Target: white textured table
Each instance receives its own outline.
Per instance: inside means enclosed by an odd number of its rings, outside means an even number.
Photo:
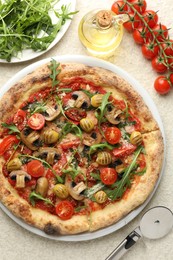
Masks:
[[[32,260],[45,260],[49,259],[54,260],[89,260],[104,260],[106,257],[119,243],[123,239],[138,225],[142,213],[127,225],[120,230],[114,233],[98,239],[84,242],[59,242],[46,239],[33,234],[19,226],[12,220],[0,209],[0,260]],[[166,206],[173,210],[173,122],[173,89],[168,96],[160,96],[153,90],[153,82],[157,75],[152,69],[150,63],[142,57],[140,49],[133,41],[132,36],[125,32],[122,44],[117,51],[114,63],[122,68],[138,80],[147,91],[154,101],[157,107],[163,122],[167,142],[166,157],[166,164],[163,177],[157,191],[145,210],[153,206],[162,205]],[[77,4],[76,9],[80,11],[74,18],[69,29],[63,38],[54,48],[44,55],[32,61],[21,64],[0,64],[0,88],[9,79],[24,67],[38,60],[56,55],[73,54],[78,54],[87,55],[79,40],[77,31],[79,22],[85,13],[95,8],[108,8],[112,5],[113,1],[109,0],[98,0],[94,1],[86,0],[77,0]],[[132,249],[126,255],[123,259],[134,260],[173,260],[173,232],[171,232],[164,238],[159,240],[151,241],[147,239],[142,240]],[[173,10],[172,0],[148,0],[148,9],[159,10],[160,21],[165,24],[168,28],[173,26],[172,16]],[[170,35],[173,35],[173,30],[170,30]]]

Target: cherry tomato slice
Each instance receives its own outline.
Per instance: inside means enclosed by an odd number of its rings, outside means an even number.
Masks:
[[[26,116],[26,112],[23,110],[21,109],[20,108],[14,116],[13,123],[17,126],[20,131],[25,127],[27,121]]]
[[[30,161],[27,165],[27,173],[31,175],[33,177],[37,177],[35,178],[43,176],[44,172],[44,167],[40,161],[37,160],[34,160]]]
[[[43,115],[39,113],[36,113],[32,115],[29,119],[27,123],[28,123],[28,126],[34,130],[40,130],[42,127],[43,129],[43,127],[45,123],[45,119]]]
[[[78,121],[77,122],[81,120],[81,119],[86,117],[86,115],[87,115],[85,110],[80,109],[76,108],[70,108],[65,111],[65,115],[70,119],[74,121]]]
[[[111,185],[116,182],[118,176],[116,170],[112,168],[102,168],[100,171],[100,177],[102,182],[107,185]]]
[[[165,76],[160,76],[155,80],[154,85],[155,90],[158,92],[158,93],[163,95],[166,94],[170,91],[171,87],[171,86],[168,80]]]
[[[17,139],[17,137],[13,135],[9,135],[5,137],[0,144],[0,155],[3,155],[7,150],[11,148],[13,144],[17,144],[19,143],[19,139]]]
[[[121,137],[121,131],[116,127],[108,127],[105,132],[105,137],[106,141],[110,143],[111,144],[115,144],[119,142]]]
[[[74,208],[73,206],[69,201],[65,200],[60,202],[59,202],[56,207],[55,210],[57,215],[63,220],[67,220],[71,218],[74,213]]]
[[[120,158],[127,156],[131,154],[135,151],[137,147],[135,145],[128,143],[126,144],[125,144],[118,148],[113,149],[112,153],[115,157]]]

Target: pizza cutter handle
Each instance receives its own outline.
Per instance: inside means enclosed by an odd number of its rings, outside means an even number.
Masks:
[[[118,260],[133,246],[141,237],[141,236],[136,230],[138,229],[134,230],[119,244],[116,249],[112,251],[112,253],[104,260]]]

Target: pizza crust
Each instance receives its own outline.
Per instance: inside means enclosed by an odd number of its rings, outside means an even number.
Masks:
[[[0,200],[13,214],[22,219],[29,224],[43,230],[49,234],[75,234],[88,231],[94,231],[112,224],[116,222],[140,205],[146,200],[153,190],[159,177],[163,161],[163,143],[162,136],[156,121],[141,97],[136,91],[134,91],[131,85],[114,73],[101,68],[87,66],[82,64],[72,63],[65,64],[61,64],[62,71],[59,75],[59,81],[69,81],[75,77],[82,77],[87,80],[92,81],[97,85],[101,85],[106,91],[110,91],[116,99],[124,99],[130,104],[132,111],[140,119],[142,126],[143,140],[146,147],[147,172],[142,176],[138,184],[134,183],[128,195],[127,199],[123,199],[107,206],[102,210],[95,211],[89,216],[76,215],[66,222],[57,217],[39,209],[34,208],[18,195],[16,191],[10,185],[2,173],[2,167],[3,159],[0,157]],[[47,63],[28,75],[7,91],[0,101],[0,114],[1,122],[4,122],[8,118],[12,110],[14,114],[22,103],[27,100],[31,94],[47,87],[51,87],[50,72]]]

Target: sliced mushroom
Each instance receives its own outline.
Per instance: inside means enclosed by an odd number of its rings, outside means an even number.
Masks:
[[[44,107],[46,107],[46,111],[44,112],[44,116],[46,121],[52,121],[59,115],[61,111],[59,107],[56,105],[50,104],[48,104]]]
[[[102,137],[100,133],[93,131],[90,133],[84,133],[83,136],[83,144],[89,146],[91,146],[95,144],[99,144],[101,141]]]
[[[34,156],[39,158],[44,159],[51,165],[53,165],[56,161],[60,159],[61,155],[61,154],[60,150],[52,147],[43,147],[39,149],[37,153],[36,151],[34,154]]]
[[[118,118],[119,115],[123,113],[122,112],[121,110],[116,110],[118,109],[114,108],[110,111],[107,111],[105,115],[105,116],[110,123],[113,124],[119,124],[120,122],[120,120]]]
[[[27,180],[31,180],[31,176],[26,172],[22,170],[17,170],[13,171],[9,174],[10,178],[16,180],[16,188],[24,188],[25,186],[25,181]]]
[[[41,177],[39,178],[38,178],[36,186],[36,193],[40,194],[42,197],[46,197],[48,190],[49,185],[48,180],[46,177]]]
[[[76,200],[83,200],[84,198],[84,197],[81,193],[88,187],[83,183],[85,182],[80,182],[76,185],[74,187],[72,184],[72,180],[71,176],[67,175],[65,180],[65,184],[67,188],[70,195]]]
[[[21,131],[20,136],[20,137],[22,141],[29,149],[33,150],[37,150],[39,146],[41,146],[40,134],[36,131],[32,131],[31,129],[27,128],[25,128],[25,129]]]
[[[91,103],[90,100],[90,98],[82,91],[77,91],[73,92],[72,96],[75,100],[74,107],[81,108],[85,109],[89,107]]]

